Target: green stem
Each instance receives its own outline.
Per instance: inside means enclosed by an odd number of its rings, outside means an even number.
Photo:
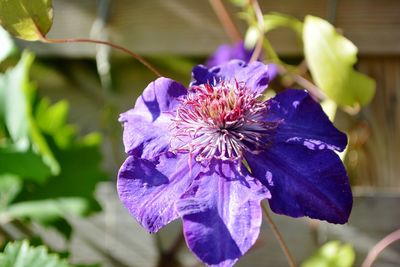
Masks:
[[[278,228],[272,219],[268,211],[268,209],[265,205],[265,202],[262,202],[261,205],[268,223],[269,223],[270,226],[283,251],[286,257],[290,267],[296,267],[296,265],[285,241]]]
[[[266,54],[267,58],[271,59],[272,62],[277,64],[284,65],[286,65],[280,59],[277,53],[276,53],[268,39],[265,37],[264,36],[263,47]]]
[[[260,56],[262,51],[264,40],[264,20],[263,15],[261,9],[257,0],[250,0],[251,7],[252,7],[254,11],[256,16],[259,33],[259,36],[253,53],[250,59],[250,62],[257,61]]]

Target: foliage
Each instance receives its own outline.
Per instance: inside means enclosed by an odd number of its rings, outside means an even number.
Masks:
[[[357,60],[356,56],[357,50],[356,46],[347,39],[335,31],[332,25],[322,19],[308,15],[305,20],[303,35],[305,57],[306,57],[310,70],[317,85],[334,101],[341,106],[353,106],[357,104],[364,105],[368,104],[371,100],[374,94],[375,88],[375,81],[365,75],[354,70],[353,67]]]
[[[29,219],[48,225],[54,223],[64,226],[60,229],[68,236],[70,229],[60,222],[66,214],[83,215],[99,208],[93,196],[94,189],[97,182],[104,179],[105,175],[100,169],[100,163],[101,159],[100,150],[101,137],[96,132],[83,138],[78,138],[75,126],[67,124],[68,110],[68,104],[65,100],[52,105],[48,99],[38,99],[35,92],[35,88],[28,78],[29,69],[33,61],[33,54],[24,53],[19,63],[4,74],[0,76],[0,131],[0,191],[2,192],[0,200],[0,219],[7,221],[18,219],[22,220]]]
[[[5,267],[74,267],[68,264],[66,260],[60,258],[57,254],[53,254],[49,253],[46,247],[42,246],[34,247],[29,245],[29,242],[25,240],[26,241],[18,241],[11,243],[6,246],[4,252],[0,254],[0,266]]]
[[[26,40],[33,41],[42,39],[47,34],[51,27],[53,18],[52,0],[24,0],[14,1],[0,0],[0,24],[14,36]]]
[[[342,244],[338,241],[331,241],[322,246],[316,253],[302,264],[301,267],[352,267],[355,261],[355,254],[354,250],[351,245],[347,244]]]
[[[10,35],[3,29],[0,26],[0,41],[1,45],[0,54],[0,62],[2,61],[10,55],[15,49],[14,44],[12,40]]]

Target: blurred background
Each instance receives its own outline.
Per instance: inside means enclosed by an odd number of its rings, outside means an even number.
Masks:
[[[47,155],[47,162],[55,159],[59,162],[50,166],[60,171],[37,170],[38,164],[18,175],[35,176],[27,179],[10,202],[25,204],[12,209],[12,219],[0,221],[3,241],[28,237],[38,244],[45,243],[54,251],[69,251],[71,263],[104,266],[197,266],[197,262],[184,245],[178,248],[176,257],[165,256],[160,262],[160,250],[165,254],[175,245],[180,229],[179,221],[168,226],[157,236],[147,234],[126,211],[118,200],[115,188],[116,174],[125,157],[122,142],[122,128],[117,120],[120,113],[132,108],[137,98],[149,82],[156,78],[154,74],[130,57],[108,47],[85,44],[47,44],[14,40],[19,50],[29,49],[36,57],[29,71],[29,87],[35,87],[35,109],[32,114],[52,153]],[[371,104],[358,110],[338,110],[334,124],[349,135],[350,139],[345,162],[353,188],[355,200],[349,224],[340,226],[302,219],[294,219],[276,215],[274,219],[282,231],[297,262],[301,262],[308,258],[325,242],[335,240],[351,244],[356,252],[356,266],[360,265],[368,252],[379,240],[400,227],[400,1],[396,0],[259,0],[263,12],[281,12],[303,20],[305,15],[310,14],[325,18],[357,46],[359,60],[356,68],[376,80],[376,92]],[[192,66],[202,63],[221,44],[231,42],[209,2],[205,0],[54,0],[54,23],[48,38],[71,38],[88,37],[109,41],[124,46],[148,59],[164,75],[188,85]],[[238,266],[287,266],[286,260],[268,226],[264,224],[259,240],[251,251],[239,261]],[[267,36],[283,60],[290,63],[300,63],[303,57],[302,41],[290,30],[270,31]],[[382,253],[374,266],[387,267],[400,266],[400,244],[393,244]],[[0,173],[6,173],[12,164],[21,164],[32,159],[4,150],[0,157]],[[235,16],[240,10],[228,1],[223,1],[243,35],[246,30],[247,24]],[[16,64],[20,56],[15,53],[0,64],[2,72]],[[285,77],[279,76],[270,87],[277,91],[285,87]],[[36,204],[26,205],[27,200],[37,200]],[[39,213],[45,210],[48,204],[49,210],[45,215]],[[24,141],[18,139],[18,145],[23,146]],[[56,205],[49,200],[57,199]],[[60,205],[63,200],[71,201]]]

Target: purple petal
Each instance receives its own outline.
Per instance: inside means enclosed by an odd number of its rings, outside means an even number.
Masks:
[[[127,112],[128,113],[134,113],[143,116],[151,121],[155,121],[161,114],[163,112],[172,112],[179,103],[177,100],[180,97],[187,94],[187,89],[181,84],[171,79],[162,77],[154,81],[149,84],[144,90],[141,96],[136,101],[134,109]],[[123,120],[126,113],[121,114],[121,120]]]
[[[227,45],[225,44],[218,47],[213,55],[207,60],[206,65],[207,67],[211,67],[219,65],[228,62],[229,60],[236,59],[242,60],[245,62],[249,62],[253,52],[253,50],[247,50],[244,45],[243,41],[239,41],[241,42],[238,42],[233,45]],[[262,57],[262,55],[259,56]]]
[[[272,210],[277,213],[295,217],[307,216],[313,218],[327,221],[333,223],[338,223],[342,224],[347,222],[349,217],[352,206],[352,195],[351,190],[346,172],[342,163],[338,156],[332,150],[322,150],[314,151],[300,145],[288,144],[282,143],[270,146],[264,153],[257,155],[247,154],[246,158],[249,163],[253,175],[259,179],[270,191],[272,196],[269,202]]]
[[[156,157],[168,151],[170,147],[171,136],[168,128],[171,124],[171,120],[172,116],[165,114],[160,115],[155,122],[150,122],[142,116],[133,114],[128,114],[128,111],[124,116],[123,127],[124,125],[123,136],[123,142],[125,147],[125,151],[127,154],[148,159]]]
[[[151,161],[130,156],[124,163],[121,168],[118,175],[117,189],[121,201],[133,217],[146,229],[150,232],[156,232],[162,227],[178,217],[175,207],[175,203],[179,198],[189,187],[193,179],[199,171],[197,164],[190,167],[187,155],[181,154],[177,156],[166,154],[160,157],[158,161]]]
[[[258,236],[262,218],[260,203],[261,199],[270,197],[269,193],[266,188],[262,186],[253,178],[245,177],[238,173],[235,165],[231,163],[224,163],[220,162],[211,166],[210,169],[203,171],[193,183],[190,188],[182,197],[176,206],[179,213],[183,218],[183,224],[185,237],[189,248],[195,253],[200,260],[208,265],[217,266],[232,266],[254,243]]]
[[[123,123],[124,128],[123,139],[126,153],[140,157],[150,159],[168,150],[171,138],[168,127],[170,126],[173,115],[173,111],[178,103],[177,98],[186,94],[187,90],[184,86],[170,79],[164,78],[160,78],[149,84],[137,101],[134,108],[120,115],[119,121]]]
[[[343,151],[347,144],[347,138],[345,134],[336,129],[323,111],[320,105],[314,101],[306,91],[293,89],[284,91],[268,101],[269,108],[268,112],[267,119],[271,121],[281,121],[278,127],[275,131],[273,139],[274,144],[279,142],[301,144],[312,150],[332,149],[331,150]]]
[[[231,81],[244,82],[253,92],[257,94],[261,94],[267,87],[270,80],[269,66],[264,64],[260,62],[254,62],[247,64],[243,61],[239,60],[232,60],[228,62],[208,69],[205,66],[199,65],[193,68],[192,72],[193,80],[191,84],[192,85],[208,84],[207,83],[213,84],[222,80],[227,81]]]

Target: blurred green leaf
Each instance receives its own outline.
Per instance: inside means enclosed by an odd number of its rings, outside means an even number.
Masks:
[[[52,174],[57,175],[60,171],[60,167],[42,134],[39,130],[32,113],[32,104],[35,91],[34,87],[29,81],[29,71],[34,58],[32,54],[28,53],[24,53],[21,59],[15,68],[7,71],[5,75],[0,76],[0,104],[4,103],[4,107],[0,114],[3,114],[5,125],[16,148],[21,151],[25,151],[29,149],[29,143],[34,151],[42,157],[44,163],[48,165]]]
[[[92,134],[81,140],[76,141],[70,146],[66,148],[53,147],[54,152],[62,167],[62,172],[58,175],[50,178],[45,185],[32,185],[30,192],[26,192],[26,200],[37,199],[44,199],[62,197],[81,197],[86,199],[90,203],[97,207],[93,194],[96,184],[106,178],[105,173],[100,169],[101,158],[100,145],[101,139],[98,134]]]
[[[341,106],[367,105],[374,96],[375,88],[375,81],[367,76],[354,70],[353,67],[357,60],[356,56],[357,52],[356,46],[346,38],[336,32],[333,26],[323,19],[311,16],[306,16],[303,33],[303,37],[305,56],[314,80],[319,87],[334,101]]]
[[[40,183],[42,183],[51,175],[51,171],[47,165],[43,163],[42,158],[38,155],[29,150],[23,152],[10,148],[4,147],[0,149],[0,175],[5,174],[11,174],[16,175],[23,178],[23,179],[30,180]]]
[[[105,180],[106,176],[100,167],[101,160],[100,145],[101,139],[98,134],[91,134],[80,140],[74,141],[70,146],[63,148],[54,146],[53,150],[62,167],[60,174],[47,180],[45,184],[31,184],[22,191],[17,200],[21,201],[8,210],[8,216],[21,216],[24,218],[33,219],[45,224],[53,223],[57,223],[56,227],[68,237],[68,228],[65,228],[65,224],[60,223],[63,219],[69,213],[76,215],[85,215],[100,208],[94,197],[94,193],[96,185],[99,181]],[[21,202],[25,204],[20,206]],[[57,227],[61,224],[61,228]],[[59,206],[63,204],[66,206]]]
[[[5,75],[1,76],[2,81],[0,90],[3,91],[4,111],[5,123],[11,138],[17,146],[23,142],[25,150],[27,147],[29,136],[28,102],[26,95],[27,87],[31,86],[28,80],[28,76],[29,70],[34,58],[32,54],[25,53],[15,68],[8,70]]]
[[[260,31],[257,26],[249,26],[246,32],[244,40],[244,44],[245,48],[250,50],[254,48],[260,36]]]
[[[0,62],[1,62],[5,59],[14,51],[15,47],[10,35],[1,27],[0,28]]]
[[[72,215],[81,216],[87,213],[88,209],[87,203],[84,199],[80,198],[58,198],[54,199],[50,199],[20,202],[10,205],[7,210],[3,212],[2,216],[18,219],[27,219],[34,220],[38,222],[46,224],[51,223],[68,214]]]
[[[293,29],[300,36],[302,35],[303,27],[303,23],[297,19],[291,16],[285,14],[274,12],[273,13],[269,13],[265,15],[264,16],[264,28],[265,32],[268,32],[277,28],[282,27],[287,27]]]
[[[36,109],[35,116],[37,123],[39,127],[42,132],[53,137],[56,144],[60,147],[68,147],[73,140],[73,138],[76,134],[76,127],[71,125],[67,124],[67,119],[69,110],[69,106],[67,101],[63,100],[57,103],[50,106],[50,101],[46,98],[41,99]]]
[[[52,25],[53,17],[52,0],[0,0],[0,23],[9,33],[18,38],[30,41],[41,40],[48,32]]]
[[[18,241],[7,244],[3,253],[0,254],[0,266],[3,267],[73,267],[68,264],[66,260],[60,259],[59,255],[49,253],[47,248],[43,246],[34,247],[30,246],[28,241],[24,240],[25,241]]]
[[[14,199],[16,196],[20,191],[22,187],[22,181],[17,177],[18,176],[6,174],[8,175],[1,174],[3,175],[0,175],[0,212],[6,208]]]
[[[231,0],[231,2],[232,4],[237,6],[239,7],[243,7],[247,5],[249,1],[247,0]]]
[[[342,245],[339,241],[331,241],[322,246],[316,253],[302,264],[301,267],[353,267],[355,260],[355,254],[354,250],[351,245],[347,244]]]

